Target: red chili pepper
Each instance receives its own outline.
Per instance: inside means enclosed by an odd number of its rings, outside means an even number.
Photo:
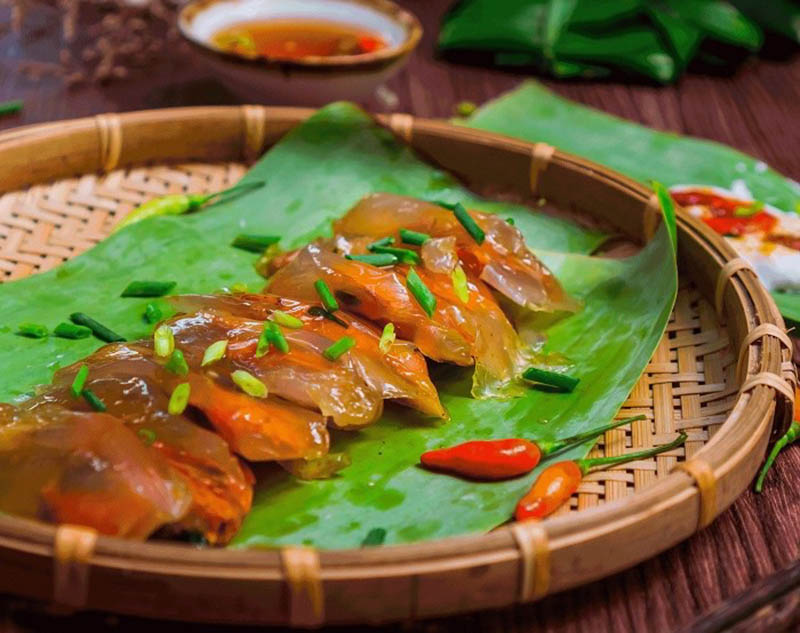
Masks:
[[[583,477],[593,468],[619,464],[645,458],[677,448],[687,439],[686,433],[681,433],[673,442],[659,447],[617,456],[564,461],[553,464],[542,471],[527,494],[521,498],[516,507],[515,520],[539,520],[551,514],[567,501],[577,489]]]
[[[473,479],[484,480],[495,480],[515,477],[529,472],[535,468],[543,457],[596,437],[607,431],[645,417],[640,415],[613,422],[572,437],[554,441],[541,440],[536,442],[523,439],[506,439],[475,441],[470,441],[451,447],[429,451],[422,454],[420,463],[427,468],[450,473]]]
[[[756,202],[744,201],[701,190],[691,190],[672,193],[673,199],[682,206],[690,206],[699,205],[707,207],[712,217],[702,218],[704,222],[719,234],[740,236],[752,232],[760,232],[771,233],[779,221],[776,217],[768,213],[758,210]],[[742,215],[737,214],[742,209],[750,211]]]

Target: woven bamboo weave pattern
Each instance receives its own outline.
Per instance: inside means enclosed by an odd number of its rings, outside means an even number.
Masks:
[[[737,393],[735,377],[735,360],[725,329],[721,327],[711,304],[702,298],[692,285],[682,286],[666,332],[649,365],[620,412],[620,417],[644,414],[647,419],[633,423],[632,428],[609,431],[592,452],[592,456],[616,455],[670,442],[679,430],[689,435],[684,447],[652,458],[589,474],[562,514],[632,495],[668,473],[676,463],[694,455],[714,434],[732,409]],[[142,202],[159,195],[184,192],[199,193],[218,191],[236,182],[245,172],[246,166],[238,163],[208,164],[193,163],[114,170],[105,176],[87,175],[0,196],[0,279],[11,280],[51,269],[67,259],[76,256],[107,236],[115,224]]]

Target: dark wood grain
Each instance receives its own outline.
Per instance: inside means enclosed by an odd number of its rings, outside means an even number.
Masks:
[[[800,446],[794,446],[780,458],[761,496],[748,491],[709,528],[677,547],[626,572],[536,604],[496,613],[482,613],[432,622],[397,625],[382,630],[440,632],[470,631],[588,633],[676,631],[798,558],[800,536]],[[760,158],[791,177],[800,180],[800,60],[752,60],[731,77],[687,76],[674,87],[607,83],[547,83],[567,97],[657,128],[704,137],[726,143]],[[47,9],[37,9],[22,45],[9,35],[0,35],[0,99],[24,98],[24,113],[0,121],[1,128],[99,113],[160,107],[240,103],[240,99],[211,78],[189,53],[178,46],[145,72],[135,73],[125,82],[66,90],[53,78],[33,82],[19,74],[16,60],[52,49],[54,14]],[[447,3],[428,0],[406,0],[403,4],[419,15],[427,31],[423,42],[406,69],[388,85],[399,97],[396,109],[427,117],[451,117],[455,104],[465,99],[481,103],[516,85],[522,77],[501,71],[447,63],[434,57],[435,32]],[[70,618],[47,614],[9,598],[0,601],[0,633],[40,632],[73,627],[85,631],[168,631],[177,625],[88,613]],[[388,110],[385,104],[375,99],[363,104],[374,111]],[[225,629],[181,626],[180,630],[201,633]],[[268,95],[249,94],[248,101],[270,103]],[[7,9],[0,6],[0,25],[8,21]]]

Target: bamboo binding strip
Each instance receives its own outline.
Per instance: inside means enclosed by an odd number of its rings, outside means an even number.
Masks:
[[[537,195],[539,190],[539,184],[541,176],[551,161],[555,152],[555,147],[544,143],[535,143],[531,152],[531,157],[529,183],[529,189],[532,194]]]
[[[693,479],[699,494],[699,505],[697,530],[699,530],[709,525],[717,515],[717,482],[712,468],[706,461],[699,457],[695,457],[688,461],[676,464],[674,469],[685,472]]]
[[[324,593],[321,578],[321,569],[319,556],[316,550],[310,547],[300,546],[288,546],[281,549],[281,558],[287,585],[287,602],[289,623],[294,626],[308,627],[319,626],[324,622]]]
[[[737,368],[737,376],[740,380],[744,377],[742,373],[744,367],[744,363],[751,345],[756,341],[765,337],[772,337],[777,339],[782,345],[787,350],[791,353],[793,349],[793,344],[790,338],[786,332],[777,326],[771,323],[762,323],[746,335],[740,346],[738,355]],[[793,363],[789,363],[793,371]],[[783,376],[788,380],[790,380],[789,376]],[[783,371],[788,368],[782,367]],[[792,370],[789,375],[793,374]]]
[[[527,521],[512,524],[510,529],[520,553],[520,579],[517,600],[522,603],[533,601],[547,595],[550,584],[550,572],[549,547],[547,533],[539,522]]]
[[[719,272],[716,283],[714,304],[718,315],[723,316],[723,300],[725,288],[730,279],[736,274],[744,270],[748,270],[755,276],[755,272],[749,262],[742,258],[737,257],[724,264]]]
[[[251,162],[257,159],[263,151],[266,137],[266,110],[263,106],[241,105],[244,126],[243,150],[242,155],[245,160]]]
[[[87,604],[90,562],[98,536],[96,531],[88,527],[69,525],[60,525],[55,532],[53,555],[53,599],[56,604],[78,609],[83,607]]]
[[[100,162],[101,167],[104,172],[109,172],[117,167],[122,151],[122,144],[123,140],[121,124],[118,116],[114,114],[100,114],[95,117],[99,138]]]

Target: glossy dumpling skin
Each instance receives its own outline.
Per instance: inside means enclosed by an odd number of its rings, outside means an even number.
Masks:
[[[437,318],[430,318],[407,289],[405,276],[393,267],[379,268],[353,260],[348,260],[320,244],[312,244],[297,252],[293,258],[270,278],[268,288],[270,293],[294,298],[310,303],[320,301],[313,284],[319,279],[324,279],[336,296],[345,311],[352,312],[382,326],[390,322],[394,324],[398,336],[415,344],[424,355],[436,361],[468,366],[473,364],[470,344],[461,334]]]
[[[435,238],[453,236],[456,241],[455,248],[464,268],[515,303],[530,310],[552,312],[574,312],[580,307],[579,303],[567,295],[556,278],[529,250],[520,231],[498,216],[473,210],[467,211],[486,234],[485,241],[479,245],[467,232],[450,210],[430,202],[414,198],[385,193],[375,193],[365,197],[343,217],[334,223],[334,234],[346,236],[395,237],[396,244],[400,244],[399,231],[403,228],[425,233]]]
[[[185,483],[192,497],[191,507],[184,517],[170,526],[170,531],[202,534],[207,543],[216,544],[228,542],[238,530],[252,503],[253,478],[248,468],[233,454],[225,441],[217,434],[204,428],[184,415],[168,414],[169,386],[174,381],[148,354],[148,350],[139,350],[128,344],[113,344],[102,348],[86,360],[56,372],[53,386],[32,402],[49,402],[73,410],[89,410],[85,400],[72,398],[69,388],[79,367],[85,362],[91,369],[86,385],[105,403],[108,413],[122,420],[137,436],[140,441],[169,465]]]
[[[160,527],[180,521],[187,513],[191,504],[191,496],[183,480],[154,452],[148,449],[121,420],[105,413],[74,412],[46,402],[32,409],[0,404],[0,511],[55,523],[68,523],[92,527],[102,534],[135,539],[145,539]]]
[[[243,294],[228,295],[193,295],[177,297],[172,300],[178,309],[197,314],[203,313],[221,337],[224,331],[231,332],[228,357],[234,362],[242,364],[266,383],[270,391],[297,404],[318,409],[340,428],[353,428],[373,422],[379,417],[384,399],[391,399],[418,410],[425,415],[439,417],[446,416],[422,355],[409,343],[398,340],[385,352],[379,348],[380,332],[373,325],[344,312],[337,313],[338,323],[309,311],[311,304],[270,294]],[[260,358],[255,356],[257,338],[265,321],[270,320],[277,309],[303,322],[303,328],[282,328],[291,348],[287,354],[274,349]],[[335,361],[330,361],[323,356],[324,349],[343,336],[350,336],[357,343],[352,350]],[[184,332],[178,336],[190,335],[188,329],[176,328]]]

